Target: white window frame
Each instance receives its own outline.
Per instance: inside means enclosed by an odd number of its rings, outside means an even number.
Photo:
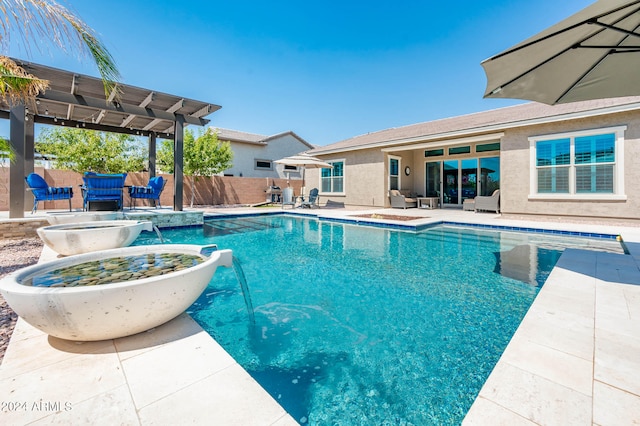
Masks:
[[[331,164],[339,162],[343,162],[343,177],[342,175],[343,183],[343,192],[324,192],[320,190],[320,195],[328,195],[339,196],[347,194],[345,190],[346,188],[346,161],[343,157],[342,159],[325,160],[325,162]],[[320,168],[320,172],[318,174],[319,184],[318,188],[322,189],[322,173]],[[332,187],[333,189],[333,184]]]
[[[398,190],[402,190],[402,157],[392,155],[388,155],[388,174],[387,176],[388,180],[387,184],[388,184],[387,188],[391,189],[391,176],[392,178],[391,171],[391,160],[397,160],[398,162],[398,173],[397,177],[398,181]]]
[[[601,128],[587,130],[552,134],[548,135],[534,136],[528,138],[530,146],[530,192],[528,198],[531,200],[551,200],[560,201],[565,200],[569,201],[580,200],[626,200],[624,180],[624,136],[627,126],[617,126],[613,127]],[[596,194],[580,193],[575,192],[576,183],[575,144],[575,138],[585,136],[591,136],[609,133],[615,133],[615,159],[614,170],[613,193],[600,193]],[[536,144],[538,142],[550,140],[563,139],[570,139],[569,191],[569,193],[538,193],[538,174]]]

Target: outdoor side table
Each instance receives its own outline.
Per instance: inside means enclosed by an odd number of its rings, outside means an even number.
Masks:
[[[439,197],[416,197],[417,201],[417,207],[420,208],[436,209],[439,205]]]

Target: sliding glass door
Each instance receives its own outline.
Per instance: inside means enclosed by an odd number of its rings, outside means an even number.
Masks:
[[[440,174],[441,164],[440,160],[435,162],[430,162],[426,163],[426,197],[439,197],[441,192],[441,187],[440,189],[441,181]]]
[[[434,161],[426,163],[425,178],[426,197],[440,197],[442,205],[461,205],[465,199],[472,199],[479,195],[491,195],[500,185],[500,157],[485,157],[481,158],[469,158],[457,160]]]
[[[458,186],[459,181],[458,176],[459,167],[458,169],[459,160],[448,160],[443,162],[443,204],[459,204],[458,197],[459,195]]]
[[[458,202],[462,203],[466,199],[473,199],[477,194],[477,176],[478,158],[467,159],[461,160],[462,165],[461,170],[460,187],[461,185],[461,198]]]
[[[481,193],[478,195],[487,196],[492,195],[494,191],[500,188],[500,157],[488,157],[480,159],[481,172],[480,183],[480,189]]]

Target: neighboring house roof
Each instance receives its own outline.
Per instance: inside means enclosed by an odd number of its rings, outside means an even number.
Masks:
[[[307,146],[311,149],[314,147],[292,131],[288,131],[269,136],[262,135],[221,128],[211,127],[209,128],[217,132],[219,140],[260,145],[266,145],[270,142],[281,138],[287,135],[290,135],[299,140],[303,144]]]
[[[218,136],[218,140],[223,141],[239,142],[244,143],[249,143],[261,145],[266,145],[266,142],[262,142],[267,136],[243,132],[235,130],[212,127],[208,129],[210,129],[216,132]]]
[[[381,148],[407,144],[452,138],[481,133],[496,132],[512,128],[572,119],[582,118],[613,113],[640,109],[640,96],[603,99],[550,106],[545,104],[537,103],[529,103],[460,116],[383,130],[358,136],[315,149],[309,152],[315,155],[336,153],[346,151],[379,147]]]

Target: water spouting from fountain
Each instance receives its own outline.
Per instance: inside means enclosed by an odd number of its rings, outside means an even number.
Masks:
[[[245,275],[239,260],[233,255],[232,261],[235,274],[240,285],[242,290],[245,303],[252,326],[255,325],[255,318],[254,311],[250,294]]]
[[[162,235],[159,229],[156,225],[153,225],[153,228],[157,235],[160,242],[160,243],[164,243],[164,240]]]

